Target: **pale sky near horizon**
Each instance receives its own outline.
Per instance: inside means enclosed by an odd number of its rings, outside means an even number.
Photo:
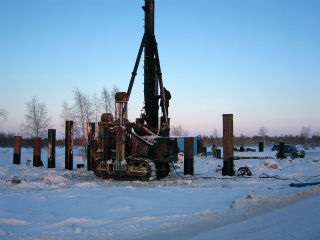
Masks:
[[[234,134],[256,135],[262,126],[268,128],[268,135],[299,134],[303,126],[310,126],[312,133],[320,133],[320,113],[319,108],[320,76],[320,0],[155,0],[155,33],[157,41],[164,84],[170,90],[172,97],[169,110],[172,125],[180,125],[192,135],[202,134],[209,135],[216,129],[222,137],[222,114],[229,113],[234,114]],[[143,32],[144,23],[143,0],[9,0],[0,0],[0,108],[5,108],[9,113],[7,121],[1,123],[0,130],[17,133],[24,121],[25,105],[35,95],[41,102],[46,104],[49,115],[52,119],[52,126],[62,133],[60,113],[63,101],[73,103],[73,90],[77,88],[91,96],[95,91],[99,95],[104,86],[111,90],[115,84],[122,92],[127,90]],[[140,64],[129,107],[129,120],[133,121],[140,113],[143,106],[143,60]]]

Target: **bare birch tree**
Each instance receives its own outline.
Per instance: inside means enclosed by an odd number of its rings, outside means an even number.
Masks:
[[[119,89],[118,87],[114,85],[110,93],[107,88],[103,88],[101,95],[101,99],[103,106],[103,111],[111,113],[115,116],[116,115],[115,112],[117,112],[117,109],[115,109],[115,96],[118,91],[119,93]]]
[[[8,113],[4,108],[0,108],[0,122],[6,121],[8,118]]]
[[[182,128],[181,124],[177,125],[179,126],[172,126],[171,129],[170,135],[173,136],[188,136],[189,134],[190,133],[186,130]]]
[[[103,106],[103,110],[105,113],[110,112],[111,114],[112,104],[112,100],[111,95],[108,90],[107,88],[103,88],[101,95],[101,101]]]
[[[8,119],[8,113],[4,108],[0,108],[0,128],[2,125],[2,123]]]
[[[0,121],[6,121],[8,117],[8,113],[4,108],[0,108]]]
[[[97,96],[96,92],[95,92],[92,97],[92,103],[94,118],[94,120],[96,124],[96,127],[98,123],[102,113],[103,109],[103,107],[101,103],[101,99]]]
[[[64,100],[62,103],[62,107],[61,111],[60,116],[62,120],[60,125],[62,128],[65,133],[66,124],[66,121],[72,121],[73,119],[72,105],[71,107],[68,102]]]
[[[68,102],[64,101],[63,100],[62,107],[62,108],[60,116],[63,120],[63,127],[65,126],[65,122],[68,121],[72,120],[72,108],[69,104]]]
[[[220,139],[219,134],[217,130],[218,129],[214,129],[214,131],[212,135],[213,141],[213,143],[215,146],[222,145],[221,140],[220,141],[219,137]]]
[[[26,103],[26,107],[25,112],[26,110],[25,119],[25,124],[23,124],[23,129],[26,135],[30,137],[42,137],[46,136],[47,132],[47,129],[51,127],[49,126],[51,119],[47,116],[48,114],[46,109],[46,105],[42,103],[39,103],[38,99],[34,96],[30,101]]]
[[[112,90],[111,93],[112,104],[110,105],[112,106],[111,109],[111,113],[115,114],[114,115],[114,116],[118,115],[119,111],[119,109],[116,109],[115,100],[115,96],[118,91],[119,93],[119,89],[118,87],[114,85]],[[126,115],[125,117],[127,117]]]
[[[304,145],[305,143],[305,148],[308,149],[308,139],[310,138],[311,134],[311,128],[312,127],[308,126],[309,127],[303,126],[301,130],[301,138],[302,136],[305,142]]]
[[[88,96],[83,93],[78,89],[74,89],[74,104],[72,110],[72,114],[74,122],[74,135],[80,137],[82,150],[81,152],[83,161],[85,161],[86,157],[87,137],[87,123],[91,121],[92,115],[93,115],[92,106],[89,96]]]
[[[92,104],[91,104],[89,96],[88,96],[83,93],[78,89],[77,88],[74,92],[74,99],[73,116],[75,123],[75,127],[74,131],[76,135],[77,133],[81,139],[82,145],[86,145],[87,125],[87,123],[91,121],[93,111],[92,110]]]
[[[265,144],[265,139],[267,135],[268,131],[269,130],[265,127],[261,127],[259,130],[258,134],[262,137],[263,141],[264,146]]]

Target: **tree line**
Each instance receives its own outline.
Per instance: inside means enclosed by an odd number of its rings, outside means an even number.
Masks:
[[[62,108],[60,116],[62,120],[61,124],[64,129],[65,122],[70,120],[74,121],[74,145],[87,146],[87,122],[95,122],[97,127],[102,113],[107,112],[115,113],[114,95],[120,90],[114,85],[111,91],[104,87],[99,95],[95,93],[92,95],[87,94],[76,88],[73,92],[73,102],[62,101]],[[46,144],[47,132],[51,126],[51,119],[48,114],[45,104],[40,102],[37,97],[33,96],[31,100],[26,103],[25,114],[25,121],[22,125],[23,136],[23,146],[33,146],[33,137],[40,137],[44,139],[43,143]],[[260,142],[264,142],[265,146],[275,144],[281,141],[289,144],[302,145],[307,148],[310,146],[320,146],[320,133],[311,134],[311,126],[303,126],[300,135],[296,135],[268,136],[268,130],[265,126],[260,128],[256,136],[248,136],[242,135],[234,137],[234,142],[236,146],[255,146]],[[217,130],[214,130],[212,134],[208,136],[204,135],[200,136],[204,146],[222,146],[222,137],[220,137]],[[14,133],[5,133],[0,131],[0,147],[13,147]],[[188,136],[190,133],[179,124],[178,126],[171,126],[171,136]],[[0,108],[0,126],[8,117],[8,113],[4,108]],[[57,146],[64,146],[64,140],[57,140]]]
[[[242,134],[239,136],[234,136],[234,143],[235,147],[249,147],[258,146],[259,142],[263,142],[265,146],[271,146],[280,142],[284,142],[286,144],[296,145],[300,145],[306,148],[313,147],[320,147],[320,134],[316,134],[309,136],[306,140],[306,137],[302,135],[290,135],[292,134],[277,136],[261,136],[257,135],[253,136],[247,136]],[[211,147],[214,145],[217,147],[223,147],[223,137],[215,137],[212,135],[209,136],[205,135],[200,136],[203,141],[203,145],[207,147]]]

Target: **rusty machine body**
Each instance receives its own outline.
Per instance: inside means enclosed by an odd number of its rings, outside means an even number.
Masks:
[[[169,124],[168,111],[169,101],[171,97],[169,92],[164,88],[163,84],[157,44],[154,33],[154,0],[145,0],[145,5],[142,7],[145,13],[145,31],[140,46],[127,92],[118,92],[115,96],[116,110],[115,117],[110,113],[106,113],[102,115],[98,134],[97,149],[94,160],[93,168],[94,172],[97,176],[102,178],[123,179],[148,180],[156,178],[162,178],[168,176],[172,168],[173,162],[177,161],[177,139],[169,137],[170,128]],[[144,113],[137,119],[135,123],[130,122],[125,118],[127,111],[127,106],[143,50],[144,50]],[[162,114],[159,119],[159,105]]]

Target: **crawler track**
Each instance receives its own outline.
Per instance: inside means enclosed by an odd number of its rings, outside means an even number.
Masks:
[[[122,164],[122,171],[117,173],[113,171],[113,164],[105,160],[99,159],[96,160],[94,166],[94,171],[95,175],[101,178],[106,179],[110,179],[128,181],[136,180],[141,181],[146,181],[153,180],[160,177],[163,177],[165,171],[161,169],[159,177],[157,173],[160,172],[156,168],[156,164],[149,159],[143,158],[129,157],[131,158],[126,159],[126,164]],[[169,172],[171,171],[166,171]]]

